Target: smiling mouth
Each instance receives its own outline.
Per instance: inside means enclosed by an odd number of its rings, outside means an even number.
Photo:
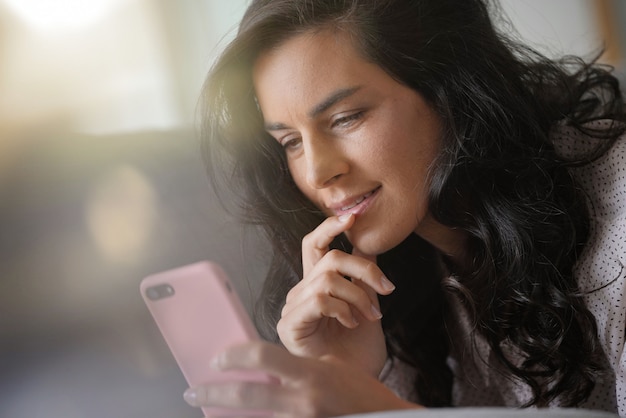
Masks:
[[[367,203],[369,198],[376,194],[379,190],[380,186],[375,189],[363,195],[356,199],[351,203],[336,210],[336,214],[339,215],[339,214],[351,212],[355,214],[360,213],[370,204]]]
[[[356,200],[353,204],[343,207],[340,208],[341,211],[347,211],[353,208],[364,201],[364,200],[372,195],[376,190],[374,190],[362,196]]]

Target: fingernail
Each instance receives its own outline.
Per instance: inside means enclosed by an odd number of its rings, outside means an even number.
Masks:
[[[350,218],[352,215],[352,213],[346,213],[348,214],[343,214],[338,217],[338,220],[341,222],[345,222],[350,219]]]
[[[371,311],[375,318],[376,319],[380,319],[382,318],[382,314],[378,308],[374,305],[372,303],[371,307]]]
[[[193,406],[197,406],[197,393],[194,389],[188,388],[184,393],[184,399],[189,405]]]
[[[380,280],[381,285],[385,291],[390,292],[394,290],[395,290],[395,285],[391,282],[384,276],[382,276]]]

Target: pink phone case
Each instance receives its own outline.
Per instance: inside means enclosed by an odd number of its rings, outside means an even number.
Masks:
[[[217,353],[230,346],[260,338],[233,287],[229,282],[227,276],[220,266],[212,262],[205,261],[148,276],[140,284],[141,294],[185,378],[191,387],[210,382],[241,380],[271,383],[272,379],[261,372],[234,371],[219,372],[209,368],[209,361]],[[227,416],[231,410],[219,408],[202,408],[206,418],[212,415]],[[267,414],[262,411],[239,410],[231,415],[241,415],[262,416]]]

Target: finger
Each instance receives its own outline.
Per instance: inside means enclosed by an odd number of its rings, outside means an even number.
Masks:
[[[370,302],[371,304],[369,309],[371,313],[369,319],[372,320],[377,320],[382,318],[382,314],[380,310],[380,303],[378,299],[378,295],[374,289],[362,281],[360,280],[352,280],[353,286],[360,288],[364,293]],[[375,317],[373,316],[375,313]]]
[[[352,314],[352,307],[360,312],[362,316],[370,320],[377,320],[381,317],[375,292],[367,286],[369,291],[374,293],[373,297],[365,289],[346,279],[340,274],[328,272],[312,282],[296,295],[290,298],[283,308],[280,319],[287,319],[288,323],[293,322],[301,322],[305,323],[317,321],[323,317],[330,317],[336,319],[345,326],[351,328],[358,324]]]
[[[355,246],[354,248],[353,246],[352,254],[356,256],[360,257],[372,262],[376,263],[376,255],[372,255],[366,254],[362,252]]]
[[[356,281],[355,284],[360,287],[366,292],[369,297],[375,301],[373,304],[374,307],[379,310],[380,306],[379,301],[377,296],[372,288],[366,285],[361,281]],[[357,247],[353,247],[352,255],[365,259],[373,263],[376,263],[376,255],[366,254],[360,251]],[[381,284],[384,288],[389,289],[392,291],[396,288],[384,275],[381,279]]]
[[[330,244],[337,236],[346,231],[353,225],[355,217],[351,213],[345,216],[335,217],[330,217],[325,220],[314,230],[303,238],[302,245],[303,277],[307,277],[309,273],[318,261],[328,252]]]
[[[326,327],[325,321],[331,320],[335,320],[344,327],[350,329],[356,328],[360,323],[348,304],[333,298],[327,298],[324,301],[316,302],[316,306],[312,307],[304,305],[298,307],[288,316],[281,318],[277,325],[277,331],[284,345],[288,348],[293,347],[293,344],[299,345],[303,341],[310,337],[319,331],[320,327]]]
[[[390,293],[396,288],[386,277],[374,261],[336,250],[330,250],[318,263],[315,267],[315,271],[334,271],[341,276],[345,277],[349,277],[354,281],[359,280],[374,289],[377,293],[385,295]]]
[[[272,385],[255,382],[234,381],[208,384],[187,389],[183,395],[186,402],[194,407],[217,408],[214,412],[215,416],[256,416],[261,411],[267,411],[269,416],[269,411],[289,411],[294,410],[294,401],[297,397],[293,389],[276,385]]]
[[[218,370],[255,370],[262,371],[277,378],[282,382],[286,380],[294,380],[301,379],[303,367],[309,364],[310,360],[305,358],[294,356],[288,350],[281,346],[263,341],[254,341],[245,344],[233,346],[217,355],[213,360],[211,366]]]
[[[372,269],[375,271],[380,270],[381,274],[382,272],[376,263],[376,255],[366,254],[360,251],[357,247],[353,247],[352,255],[365,259],[377,266],[367,265],[366,269]],[[395,289],[395,285],[383,274],[380,278],[380,284],[382,288],[385,292],[384,294],[390,293]],[[369,292],[367,293],[371,295],[373,293]]]

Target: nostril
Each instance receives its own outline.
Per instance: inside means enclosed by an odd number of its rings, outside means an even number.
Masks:
[[[308,177],[308,182],[310,186],[319,189],[327,187],[335,183],[342,177],[342,173],[331,175],[324,175],[324,173],[317,172],[315,173],[311,173]]]
[[[336,175],[327,180],[326,183],[328,185],[333,183],[339,179],[342,175],[343,174],[336,174]]]

